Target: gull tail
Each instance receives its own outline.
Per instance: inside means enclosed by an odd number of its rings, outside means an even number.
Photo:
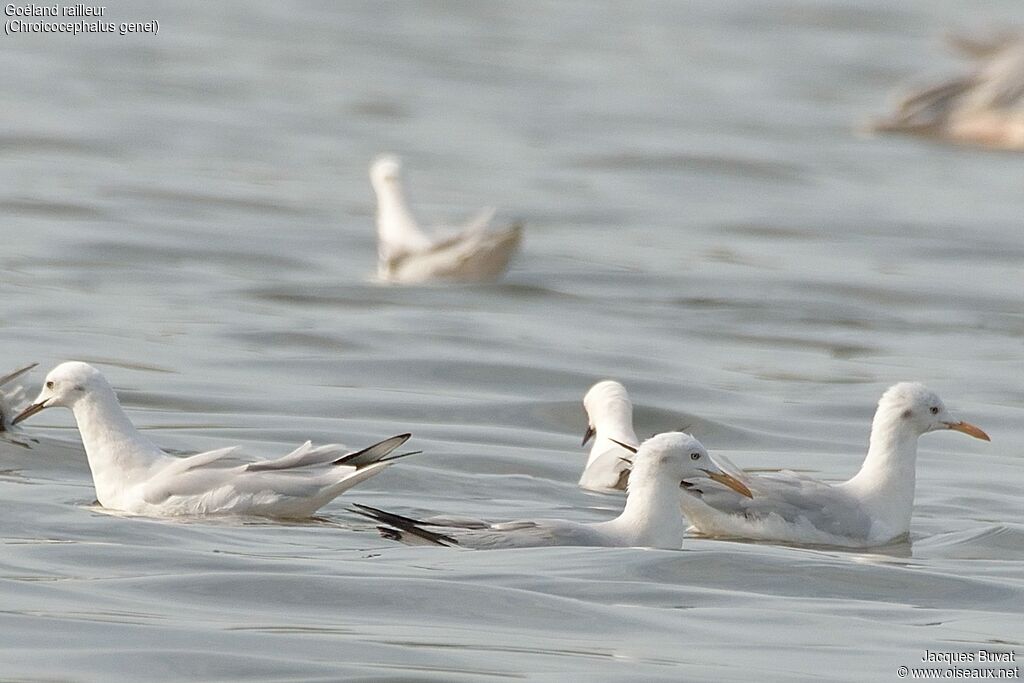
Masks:
[[[458,541],[453,537],[424,529],[423,522],[355,502],[349,511],[387,525],[377,527],[382,537],[412,545],[423,545],[422,541],[426,541],[430,544],[448,547],[459,546]]]

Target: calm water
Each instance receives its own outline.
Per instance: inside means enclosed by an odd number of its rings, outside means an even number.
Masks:
[[[190,451],[241,443],[255,456],[278,454],[307,438],[358,444],[410,429],[426,455],[403,463],[326,507],[321,520],[306,524],[129,519],[96,508],[84,455],[67,411],[48,411],[27,424],[40,443],[31,451],[0,441],[0,677],[17,680],[336,680],[343,677],[418,680],[540,679],[889,680],[928,650],[1024,649],[1024,328],[1022,157],[856,133],[900,83],[958,72],[938,38],[948,29],[1024,21],[1019,2],[736,2],[716,3],[366,3],[107,4],[111,21],[159,19],[159,36],[0,37],[3,102],[0,120],[1,372],[34,360],[47,367],[74,357],[103,367],[137,423],[168,449]],[[639,434],[688,425],[709,447],[748,467],[788,467],[839,480],[857,470],[877,396],[897,379],[925,380],[957,413],[991,433],[991,445],[951,433],[923,437],[912,543],[865,553],[689,539],[684,551],[549,549],[476,553],[392,545],[343,510],[352,501],[417,512],[438,510],[497,519],[539,515],[597,521],[616,514],[622,499],[578,491],[583,391],[606,376],[622,380],[635,396]],[[399,288],[374,285],[373,205],[365,167],[383,149],[405,155],[415,208],[432,221],[455,220],[490,202],[529,224],[525,251],[504,283],[490,286]]]

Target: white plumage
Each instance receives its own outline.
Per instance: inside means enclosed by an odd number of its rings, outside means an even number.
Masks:
[[[881,397],[873,420],[868,452],[858,473],[846,482],[831,484],[791,472],[738,475],[754,494],[752,499],[741,499],[727,490],[711,486],[705,487],[703,496],[687,496],[682,499],[683,510],[695,529],[709,536],[740,537],[767,540],[862,547],[886,544],[906,536],[909,531],[915,493],[917,441],[922,434],[938,430],[954,430],[988,441],[988,436],[976,426],[954,419],[948,412],[939,396],[920,383],[904,382],[892,386]]]
[[[16,423],[48,407],[61,406],[71,408],[83,440],[98,500],[104,507],[136,514],[160,516],[231,514],[291,518],[307,517],[348,489],[383,470],[404,454],[390,455],[411,436],[407,434],[395,436],[354,453],[336,443],[314,447],[309,441],[280,459],[236,464],[237,447],[223,448],[183,458],[169,456],[135,428],[119,404],[114,390],[100,372],[84,362],[65,362],[51,371],[36,401],[15,418]]]
[[[626,389],[618,381],[604,380],[593,385],[582,400],[588,417],[588,428],[583,438],[583,446],[590,438],[594,439],[586,465],[579,481],[581,487],[591,490],[604,492],[625,490],[633,454],[616,442],[636,446],[639,442],[633,428],[633,408]]]
[[[396,156],[384,155],[374,160],[370,170],[370,177],[377,198],[378,276],[381,280],[399,283],[414,283],[438,280],[469,282],[483,282],[496,280],[506,271],[521,242],[522,226],[517,224],[505,229],[494,231],[487,229],[495,210],[485,209],[458,231],[450,235],[430,237],[422,231],[408,209],[401,182],[401,162]]]
[[[1004,149],[1024,150],[1024,35],[1002,35],[988,41],[958,39],[954,42],[963,52],[977,61],[978,65],[973,72],[912,93],[901,101],[893,115],[874,124],[875,131],[900,132],[939,137],[954,141]]]
[[[713,461],[699,441],[686,434],[675,432],[658,435],[644,442],[636,454],[623,512],[617,518],[604,522],[587,524],[557,519],[522,520],[492,524],[480,521],[427,520],[419,521],[360,504],[353,511],[381,523],[382,536],[412,544],[426,543],[480,549],[517,548],[541,546],[600,546],[680,548],[685,530],[678,503],[682,481],[687,479],[710,478],[734,489],[741,494],[749,495],[744,486],[727,474]]]
[[[885,544],[908,534],[914,498],[917,437],[932,430],[953,429],[987,441],[988,437],[979,427],[953,419],[938,396],[922,384],[905,382],[890,387],[881,398],[872,425],[869,451],[858,474],[844,483],[831,484],[789,471],[764,474],[745,473],[723,456],[714,457],[720,468],[749,489],[753,496],[741,496],[731,489],[703,481],[697,487],[688,482],[687,491],[680,498],[681,509],[695,530],[709,536],[862,547]],[[594,420],[594,416],[615,415],[611,422],[620,433],[633,431],[626,424],[628,397],[618,382],[601,382],[588,392],[585,405],[599,436],[604,417]],[[592,457],[588,470],[601,461]]]

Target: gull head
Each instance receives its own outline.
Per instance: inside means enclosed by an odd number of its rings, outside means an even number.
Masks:
[[[588,425],[581,445],[585,446],[601,426],[610,423],[614,424],[619,422],[632,428],[632,404],[625,388],[621,383],[613,380],[604,380],[593,385],[584,396],[583,403],[588,419]]]
[[[890,387],[879,400],[876,416],[884,419],[898,421],[897,424],[904,425],[918,435],[937,430],[956,430],[982,440],[990,441],[989,436],[975,425],[956,419],[949,413],[940,397],[921,383],[913,382],[901,382]]]
[[[670,480],[676,486],[683,487],[685,481],[700,478],[711,479],[747,497],[752,497],[752,493],[745,484],[723,470],[721,466],[714,461],[700,441],[688,434],[681,432],[667,432],[652,437],[643,442],[638,449],[623,443],[616,441],[619,445],[636,454],[629,482],[630,487],[645,479]]]
[[[92,366],[82,362],[73,361],[60,364],[48,373],[42,389],[34,402],[13,419],[13,423],[18,423],[47,408],[54,407],[64,407],[73,408],[76,402],[96,389],[110,389],[109,385],[101,373]]]
[[[397,156],[389,154],[384,154],[375,158],[370,167],[370,178],[374,188],[378,190],[389,185],[395,185],[399,182],[401,173],[401,161]]]

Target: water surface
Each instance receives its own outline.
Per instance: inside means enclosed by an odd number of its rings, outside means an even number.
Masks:
[[[324,508],[322,519],[301,525],[241,520],[166,521],[126,518],[98,509],[77,433],[66,411],[49,410],[26,425],[39,444],[30,450],[0,441],[0,656],[4,678],[19,680],[336,680],[343,677],[445,681],[518,678],[612,680],[888,680],[928,650],[1011,649],[1024,657],[1023,365],[1021,157],[855,132],[902,82],[958,72],[938,38],[948,29],[1020,20],[1018,2],[837,3],[504,3],[107,3],[114,20],[160,19],[159,36],[5,36],[0,50],[5,112],[0,122],[1,370],[34,360],[47,367],[71,358],[94,362],[110,377],[135,422],[167,449],[187,452],[239,443],[254,456],[277,455],[308,438],[359,445],[408,429],[424,451]],[[911,542],[863,552],[689,539],[683,551],[565,548],[473,553],[392,545],[344,509],[351,500],[412,513],[438,511],[500,519],[539,515],[599,521],[617,513],[622,499],[578,490],[583,391],[606,376],[622,380],[634,395],[640,434],[687,426],[710,447],[746,467],[800,469],[833,481],[853,474],[865,449],[874,401],[895,380],[924,380],[959,414],[992,434],[991,445],[945,432],[923,437]],[[528,223],[525,251],[503,283],[477,287],[387,287],[374,284],[373,203],[365,168],[385,149],[405,155],[414,206],[428,223],[456,220],[489,203]]]

